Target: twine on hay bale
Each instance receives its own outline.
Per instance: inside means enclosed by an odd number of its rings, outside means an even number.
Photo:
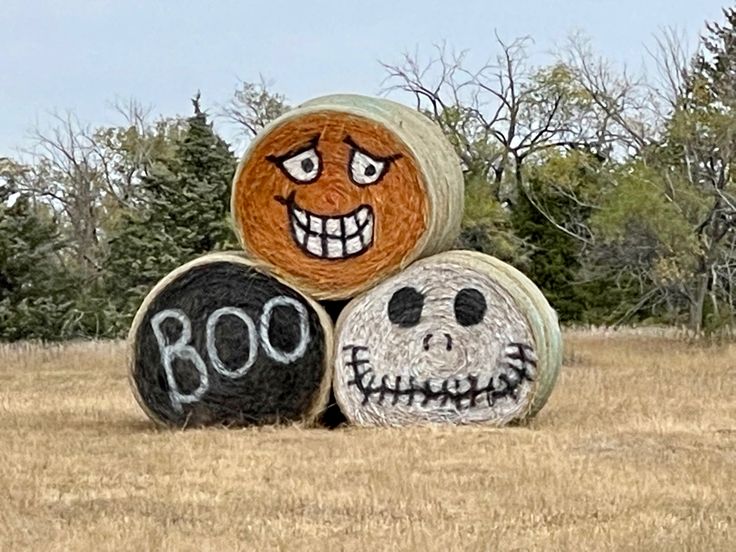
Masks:
[[[336,400],[349,421],[362,425],[406,425],[414,423],[486,423],[499,426],[534,416],[544,405],[552,390],[561,364],[562,346],[557,316],[538,288],[518,270],[492,257],[470,251],[449,251],[419,261],[404,271],[353,300],[340,315],[336,327],[334,389]]]
[[[369,288],[419,258],[450,248],[459,234],[463,208],[463,176],[457,156],[437,125],[415,110],[389,100],[352,95],[336,95],[314,99],[283,115],[260,133],[245,152],[234,179],[231,204],[232,215],[241,244],[248,253],[269,263],[298,287],[320,299],[345,299]]]
[[[160,281],[147,296],[136,315],[129,333],[129,379],[137,401],[151,419],[162,425],[184,427],[219,424],[228,425],[264,424],[290,420],[314,421],[325,408],[330,391],[332,343],[332,321],[318,304],[267,272],[261,265],[233,252],[205,255],[180,267]]]

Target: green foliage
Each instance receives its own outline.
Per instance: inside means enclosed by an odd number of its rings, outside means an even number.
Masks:
[[[512,219],[516,235],[534,245],[527,265],[526,274],[542,290],[562,321],[567,322],[582,320],[584,306],[578,293],[579,289],[576,285],[576,276],[580,268],[578,257],[580,246],[574,239],[558,229],[533,206],[526,196],[522,196],[514,211]]]
[[[527,67],[522,40],[507,47],[500,67],[473,73],[461,68],[462,56],[443,66],[440,84],[421,86],[426,73],[409,64],[401,89],[413,91],[421,109],[438,123],[460,157],[465,174],[465,212],[458,246],[491,254],[521,269],[541,288],[564,322],[613,323],[624,321],[688,322],[694,330],[736,323],[736,185],[731,177],[736,167],[736,9],[726,9],[724,23],[709,23],[698,52],[683,72],[672,77],[673,101],[650,117],[651,88],[642,93],[638,84],[580,44],[546,67]],[[0,156],[0,252],[0,340],[124,335],[140,302],[155,283],[176,267],[208,251],[238,248],[229,223],[230,188],[236,162],[227,144],[216,134],[196,98],[193,117],[148,123],[140,106],[132,103],[126,109],[126,124],[87,131],[69,118],[39,143],[44,154],[23,165]],[[222,114],[250,138],[287,109],[286,99],[261,84],[243,83]]]
[[[525,272],[543,291],[563,322],[607,323],[611,310],[611,293],[598,293],[601,288],[617,288],[602,274],[593,275],[586,269],[584,251],[584,236],[577,236],[576,232],[563,230],[563,224],[583,228],[587,226],[596,200],[608,184],[599,160],[590,154],[577,151],[549,151],[528,169],[526,192],[519,199],[512,215],[513,228],[517,236],[525,241],[532,249]]]
[[[119,313],[112,329],[114,333],[121,334],[126,330],[135,311],[145,295],[158,280],[183,263],[209,251],[233,248],[236,244],[229,222],[229,191],[235,168],[235,160],[227,144],[215,134],[205,114],[199,112],[190,118],[182,136],[178,138],[170,155],[156,159],[147,175],[137,189],[134,206],[123,211],[109,241],[109,251],[104,265],[107,283],[107,293]]]
[[[246,135],[252,137],[259,133],[264,127],[284,113],[289,107],[285,97],[281,94],[271,92],[268,88],[267,83],[262,80],[260,83],[242,82],[240,88],[236,90],[233,97],[228,105],[224,107],[223,114],[225,118],[238,127]]]
[[[474,250],[495,256],[507,262],[512,262],[518,266],[523,266],[526,259],[526,252],[523,241],[514,234],[508,211],[501,206],[491,192],[491,186],[484,178],[472,176],[466,176],[465,187],[465,208],[461,235],[458,244],[460,248]]]
[[[60,268],[55,257],[63,246],[55,223],[44,212],[35,210],[29,197],[17,193],[10,185],[5,185],[0,191],[0,340],[15,340],[23,338],[56,339],[70,336],[66,328],[69,318],[72,283]]]
[[[692,270],[693,258],[700,250],[690,222],[691,218],[696,220],[703,210],[702,199],[681,181],[665,181],[659,172],[640,163],[635,163],[621,168],[617,180],[618,185],[607,195],[601,209],[590,219],[600,238],[607,242],[625,241],[634,234],[650,238],[637,241],[651,243],[650,252],[654,270],[659,265],[675,271]],[[662,272],[661,277],[666,278],[667,274]]]

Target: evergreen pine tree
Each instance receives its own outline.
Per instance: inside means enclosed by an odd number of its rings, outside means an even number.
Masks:
[[[71,304],[70,297],[72,286],[58,260],[57,255],[63,247],[55,222],[35,209],[30,199],[14,190],[11,185],[0,186],[0,340],[38,339],[55,340],[67,337],[65,329]]]
[[[540,288],[557,312],[562,321],[577,321],[581,319],[584,306],[578,294],[575,282],[577,273],[580,268],[578,257],[580,246],[575,240],[558,229],[543,216],[522,193],[513,212],[512,221],[516,235],[527,241],[534,247],[524,269],[528,277]]]
[[[592,262],[589,246],[587,252],[583,242],[564,232],[551,221],[573,220],[589,226],[593,211],[584,200],[588,195],[598,194],[606,185],[599,172],[600,160],[585,152],[553,152],[531,170],[527,178],[529,194],[544,207],[545,214],[532,202],[527,194],[521,194],[510,218],[516,235],[531,246],[532,250],[528,261],[514,264],[523,271],[538,285],[557,312],[562,322],[613,323],[620,317],[619,311],[626,312],[633,298],[628,282],[614,281],[609,270],[597,270],[604,262]]]
[[[709,96],[708,101],[720,101],[725,107],[733,108],[736,97],[736,8],[727,8],[723,10],[725,23],[712,22],[706,25],[707,34],[701,38],[703,50],[695,55],[693,62],[693,70],[690,77],[691,85],[696,84],[698,80],[704,83]]]
[[[195,110],[171,157],[157,160],[148,176],[142,181],[135,205],[124,213],[110,241],[109,251],[105,265],[110,296],[118,311],[116,333],[122,333],[126,330],[135,311],[145,295],[158,280],[180,265],[204,253],[235,247],[236,242],[229,224],[229,191],[236,164],[235,159],[227,143],[215,133],[204,112],[199,109],[199,97],[194,100]]]

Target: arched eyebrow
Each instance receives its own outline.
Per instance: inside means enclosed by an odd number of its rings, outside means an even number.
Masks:
[[[272,154],[266,156],[266,160],[276,164],[279,164],[292,157],[315,148],[317,147],[320,136],[318,133],[310,139],[307,143],[296,147],[283,154]]]
[[[373,153],[358,145],[355,141],[349,134],[342,141],[355,150],[377,161],[389,163],[394,161],[404,156],[400,153],[397,153],[386,156],[380,156]]]

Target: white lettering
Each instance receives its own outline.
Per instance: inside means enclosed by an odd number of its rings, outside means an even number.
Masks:
[[[303,356],[309,344],[310,336],[308,322],[308,314],[306,309],[303,304],[294,299],[283,296],[278,296],[269,300],[264,306],[263,312],[261,316],[259,326],[261,342],[268,355],[278,362],[285,364],[293,362]],[[292,352],[285,352],[277,349],[270,343],[269,332],[273,311],[277,306],[288,306],[294,309],[298,315],[299,319],[300,341]]]
[[[159,347],[161,358],[169,388],[169,395],[172,405],[176,411],[182,412],[182,405],[199,401],[209,387],[207,368],[205,363],[195,349],[188,344],[191,338],[191,324],[185,313],[178,309],[167,309],[156,314],[151,320],[151,325]],[[200,379],[199,387],[189,394],[180,393],[172,368],[172,363],[175,358],[179,358],[192,362],[199,373]],[[182,325],[182,331],[177,341],[173,344],[169,344],[161,329],[162,321],[173,318]]]
[[[208,319],[206,325],[206,344],[209,357],[215,370],[219,373],[229,378],[236,379],[244,375],[252,366],[256,362],[258,345],[256,328],[254,323],[250,316],[238,308],[232,307],[222,307],[211,314]],[[247,360],[240,368],[232,371],[226,368],[219,355],[215,341],[215,329],[218,322],[221,317],[228,315],[238,317],[246,326],[248,331],[248,340],[249,352]]]
[[[213,312],[208,318],[206,324],[206,343],[207,353],[213,367],[219,374],[235,380],[245,375],[257,360],[259,339],[267,355],[279,363],[286,364],[293,362],[303,356],[307,349],[310,339],[308,312],[303,304],[296,300],[285,296],[278,296],[269,300],[264,306],[257,330],[253,319],[241,309],[234,307],[223,307]],[[173,407],[178,413],[183,411],[182,405],[199,401],[209,388],[209,378],[206,364],[195,348],[189,344],[192,336],[191,322],[185,313],[178,309],[168,309],[158,313],[152,317],[151,324],[158,346],[169,389],[169,397]],[[220,318],[227,315],[238,317],[245,325],[248,332],[248,357],[244,364],[235,370],[229,370],[219,356],[216,341],[216,328]],[[269,333],[274,309],[280,306],[289,307],[295,311],[298,317],[299,331],[299,341],[296,347],[289,352],[278,349],[270,342]],[[199,373],[199,386],[188,395],[180,391],[174,375],[173,363],[176,358],[191,362]],[[181,333],[175,343],[169,343],[161,328],[163,321],[174,318],[181,326]]]

